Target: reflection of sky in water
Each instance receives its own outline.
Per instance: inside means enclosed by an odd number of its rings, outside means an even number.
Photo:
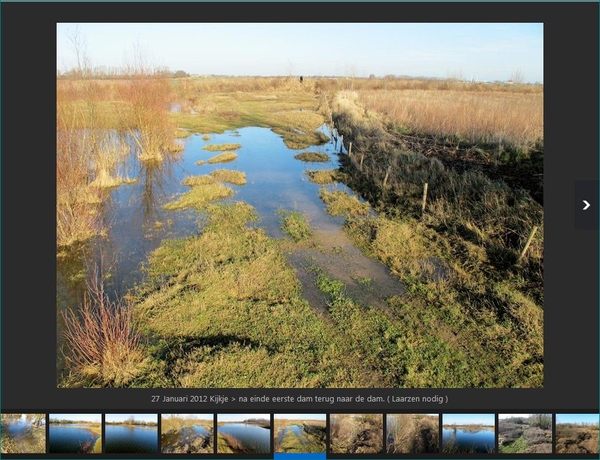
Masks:
[[[244,186],[226,184],[236,192],[231,198],[225,198],[224,202],[245,201],[257,210],[261,220],[259,224],[272,237],[282,237],[277,212],[280,208],[306,212],[314,228],[328,229],[339,228],[341,220],[326,213],[318,194],[319,185],[310,182],[304,172],[309,170],[338,168],[338,161],[332,142],[306,149],[294,150],[286,148],[282,138],[267,128],[248,127],[233,131],[211,135],[209,140],[204,140],[202,135],[193,135],[183,140],[185,151],[158,164],[141,164],[133,154],[123,169],[139,179],[136,183],[122,185],[112,192],[107,214],[110,227],[110,238],[102,244],[106,263],[116,262],[113,267],[113,289],[122,292],[142,278],[138,270],[150,251],[157,247],[164,238],[179,238],[198,233],[198,223],[202,214],[194,210],[167,211],[162,207],[190,189],[181,183],[185,177],[208,174],[218,168],[245,171],[247,182]],[[202,149],[207,145],[237,143],[243,146],[235,151],[239,155],[233,162],[197,165],[197,161],[206,160],[221,153]],[[294,155],[304,151],[316,151],[330,154],[330,160],[325,163],[308,163],[294,159]],[[350,190],[341,184],[336,184],[337,189]],[[322,127],[322,131],[329,135],[329,129]]]

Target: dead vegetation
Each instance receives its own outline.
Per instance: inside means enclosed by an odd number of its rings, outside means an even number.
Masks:
[[[599,433],[598,424],[594,425],[588,425],[568,424],[556,423],[556,453],[561,454],[599,454]]]
[[[430,415],[420,414],[391,414],[387,416],[387,453],[439,453],[439,417]]]
[[[370,454],[383,453],[383,416],[378,414],[332,414],[330,417],[330,433],[331,453],[338,454]]]

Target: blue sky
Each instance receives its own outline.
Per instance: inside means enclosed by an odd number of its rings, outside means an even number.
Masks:
[[[491,425],[495,425],[495,414],[442,414],[442,425],[453,424],[461,425],[464,424],[474,424]]]
[[[150,422],[157,423],[158,421],[158,414],[105,414],[105,422],[122,422],[132,416],[134,417],[136,421]]]
[[[498,414],[499,419],[518,418],[528,418],[532,415],[535,415],[533,414]]]
[[[101,414],[50,414],[49,416],[50,420],[54,419],[65,420],[82,421],[86,421],[96,423],[101,423]]]
[[[597,424],[599,423],[600,415],[598,414],[556,414],[556,424],[563,423],[576,423]]]
[[[71,38],[76,32],[92,66],[123,67],[126,60],[130,61],[135,49],[141,50],[147,61],[156,66],[198,74],[283,76],[288,75],[343,76],[396,75],[472,79],[480,81],[507,80],[519,73],[526,82],[543,82],[543,23],[537,23],[357,23],[303,24],[299,23],[229,24],[182,23],[176,24],[110,23],[57,24],[57,68],[64,71],[76,64]]]
[[[164,419],[167,419],[173,417],[171,416],[180,417],[184,419],[185,419],[189,418],[201,420],[214,420],[214,415],[212,414],[164,414],[160,416]]]
[[[326,420],[326,414],[275,414],[273,419],[278,419],[299,420]]]
[[[222,422],[241,421],[249,419],[263,419],[270,420],[270,414],[217,414],[217,422]]]

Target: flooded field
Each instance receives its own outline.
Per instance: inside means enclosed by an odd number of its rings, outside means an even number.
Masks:
[[[528,265],[511,272],[506,268],[520,257],[527,235],[540,235],[540,205],[480,174],[463,174],[447,163],[412,150],[399,131],[361,106],[361,98],[318,81],[234,79],[205,89],[203,79],[191,78],[183,80],[127,80],[107,83],[59,82],[57,141],[57,315],[58,387],[248,388],[321,387],[421,388],[426,387],[540,387],[543,368],[541,289],[541,239],[536,237],[527,250]],[[92,97],[101,86],[117,98],[96,103]],[[481,203],[506,203],[492,216]],[[472,308],[473,304],[501,306],[496,309]],[[510,311],[510,322],[498,314]],[[470,201],[482,192],[486,199]]]
[[[452,452],[465,453],[494,453],[495,449],[495,433],[493,427],[460,427],[450,428],[444,427],[442,433],[442,451],[446,453]]]
[[[271,452],[270,443],[271,431],[269,427],[262,426],[252,423],[226,423],[218,427],[218,446],[217,453],[244,453],[267,454]]]
[[[212,415],[200,416],[187,415],[185,416],[170,415],[172,416],[162,416],[161,429],[161,453],[214,453],[214,423]]]
[[[274,445],[275,453],[326,453],[326,426],[325,415],[320,419],[312,419],[308,416],[304,418],[291,419],[287,419],[285,415],[281,416],[275,415],[274,428]]]
[[[2,453],[46,453],[46,435],[45,414],[2,414],[2,430],[1,449]]]
[[[403,289],[383,265],[363,256],[342,232],[343,219],[329,215],[318,193],[320,186],[309,181],[306,172],[322,169],[334,169],[339,166],[337,154],[341,148],[333,141],[307,149],[325,154],[329,160],[325,162],[304,162],[293,157],[299,151],[286,147],[281,137],[266,128],[249,127],[210,136],[208,140],[197,134],[183,140],[185,149],[175,157],[169,157],[161,164],[149,164],[138,161],[132,154],[122,168],[122,173],[133,174],[138,178],[137,182],[120,186],[111,192],[106,212],[112,223],[108,237],[96,250],[101,251],[104,264],[111,267],[111,288],[122,295],[142,277],[140,266],[146,260],[147,254],[165,238],[176,238],[196,234],[199,230],[199,215],[192,209],[172,211],[164,209],[164,205],[190,189],[182,182],[188,177],[210,174],[224,169],[244,172],[246,177],[246,185],[226,184],[233,189],[234,194],[223,202],[242,201],[254,206],[260,218],[260,227],[265,229],[268,235],[277,238],[285,237],[280,228],[277,212],[282,209],[298,211],[306,215],[315,232],[320,248],[305,250],[291,258],[298,270],[303,271],[303,260],[318,257],[317,262],[332,270],[364,297],[367,303],[371,298],[380,303],[381,297],[400,293]],[[206,146],[239,143],[236,158],[226,163],[217,162],[198,165],[197,161],[206,161],[214,157],[214,152],[204,150]],[[70,268],[69,261],[58,262],[59,282]],[[373,289],[364,290],[355,280],[370,277]],[[347,187],[339,182],[327,187],[352,193]],[[319,130],[332,138],[332,133],[325,125]]]
[[[103,210],[111,223],[107,238],[99,240],[86,253],[74,252],[71,257],[57,259],[58,325],[59,338],[64,327],[61,311],[76,308],[86,288],[86,272],[93,263],[106,272],[104,283],[107,294],[116,297],[123,296],[144,278],[142,268],[146,263],[148,255],[166,239],[182,238],[200,234],[208,219],[204,211],[182,204],[171,210],[172,203],[181,203],[190,190],[189,181],[199,177],[212,177],[222,181],[231,196],[216,201],[220,203],[244,202],[252,206],[258,215],[255,227],[263,229],[267,236],[283,241],[290,238],[281,230],[281,210],[297,212],[307,218],[313,235],[310,244],[288,246],[284,253],[301,283],[302,295],[316,311],[326,312],[328,296],[318,288],[316,281],[318,273],[344,283],[344,293],[360,305],[387,308],[385,299],[403,293],[403,287],[384,265],[362,254],[343,231],[344,217],[329,215],[318,190],[342,191],[354,196],[351,190],[339,182],[319,185],[310,181],[306,172],[322,170],[335,170],[339,165],[338,153],[344,150],[333,131],[325,125],[318,129],[330,141],[305,150],[321,155],[318,162],[297,159],[298,150],[288,148],[280,136],[265,128],[249,127],[208,136],[192,135],[182,140],[184,148],[180,153],[166,157],[162,163],[142,163],[132,153],[120,167],[119,176],[137,177],[137,182],[127,183],[111,190]],[[224,162],[218,159],[219,148],[235,148],[235,155]],[[64,346],[59,339],[59,351]]]

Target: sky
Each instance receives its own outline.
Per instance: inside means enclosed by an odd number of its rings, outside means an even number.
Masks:
[[[201,420],[214,420],[214,415],[212,414],[189,414],[185,413],[187,414],[164,414],[160,417],[168,419],[172,417],[172,416],[176,417],[185,418],[183,419],[189,418]]]
[[[270,414],[217,414],[217,422],[243,421],[249,419],[263,419],[270,420]]]
[[[287,76],[291,75],[360,77],[394,75],[439,78],[455,78],[480,81],[510,80],[518,75],[525,82],[543,82],[543,23],[297,23],[236,23],[176,23],[58,23],[57,28],[57,69],[63,71],[74,67],[76,62],[72,38],[78,36],[80,52],[84,51],[93,67],[123,67],[139,51],[154,67],[166,67],[172,71],[182,70],[190,74],[211,75]]]
[[[528,418],[532,415],[535,415],[533,414],[498,414],[498,418],[500,419],[517,418]]]
[[[442,425],[453,424],[459,425],[468,424],[495,425],[495,414],[442,414]]]
[[[101,423],[101,414],[50,414],[50,420],[55,419],[63,420],[82,421],[86,421],[94,423]]]
[[[275,414],[273,419],[301,420],[326,420],[326,414]]]
[[[123,422],[129,418],[133,416],[136,421],[150,422],[157,423],[158,421],[158,414],[105,414],[105,422]]]
[[[600,423],[600,414],[556,414],[556,424],[563,423],[577,423],[596,424]]]

